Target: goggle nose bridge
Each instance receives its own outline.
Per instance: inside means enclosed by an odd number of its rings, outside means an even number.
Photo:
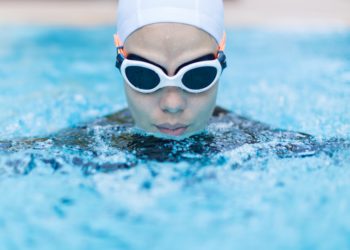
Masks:
[[[166,81],[165,81],[161,84],[162,86],[162,88],[167,87],[179,87],[179,88],[183,85],[181,81],[180,80],[179,78],[178,80],[176,76],[171,77],[167,76],[166,77]]]

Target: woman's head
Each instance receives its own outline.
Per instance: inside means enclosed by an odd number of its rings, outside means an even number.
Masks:
[[[164,75],[161,87],[149,93],[143,93],[126,79],[125,84],[125,91],[131,113],[135,121],[136,126],[148,132],[160,135],[180,138],[188,136],[204,130],[215,107],[218,85],[218,79],[221,73],[222,67],[216,59],[218,54],[219,40],[224,37],[222,6],[221,0],[189,0],[185,1],[143,0],[121,0],[119,11],[118,34],[123,46],[123,52],[128,62],[145,63],[157,71],[159,76]],[[187,80],[191,85],[196,84],[196,79],[207,77],[212,82],[204,89],[199,89],[207,86],[197,85],[198,89],[193,90],[188,88],[185,81],[180,79],[174,80],[168,80],[178,77],[184,79],[187,75]],[[135,70],[130,73],[139,77],[138,81],[144,79],[145,83],[149,82],[148,75],[141,71]],[[214,5],[218,11],[210,16],[208,10],[201,4],[210,2],[209,7]],[[181,17],[181,13],[187,15]]]

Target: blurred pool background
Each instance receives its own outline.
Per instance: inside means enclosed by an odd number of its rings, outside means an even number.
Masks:
[[[0,249],[8,250],[19,249],[213,249],[350,249],[350,150],[342,150],[331,155],[322,154],[314,157],[294,159],[279,159],[274,156],[247,160],[251,147],[247,145],[217,156],[226,159],[220,164],[189,163],[184,161],[179,163],[139,162],[135,168],[106,173],[98,172],[87,175],[79,168],[62,160],[62,156],[71,157],[64,149],[35,149],[0,155]],[[228,48],[229,67],[220,82],[219,104],[239,114],[282,128],[310,133],[319,139],[337,138],[350,139],[350,28],[329,28],[237,27],[231,26],[228,30]],[[15,25],[5,24],[0,30],[0,140],[47,135],[64,128],[95,119],[125,107],[122,80],[114,67],[113,26],[75,27],[27,24]],[[113,156],[84,156],[86,160],[97,162],[121,162],[130,160],[126,153],[118,152]],[[61,167],[54,172],[50,163],[39,159],[57,157]]]

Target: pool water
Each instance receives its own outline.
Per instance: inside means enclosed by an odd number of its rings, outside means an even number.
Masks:
[[[39,147],[0,154],[0,249],[192,249],[350,249],[350,149],[345,149],[311,157],[282,159],[272,154],[265,157],[250,157],[254,146],[246,145],[217,155],[213,161],[178,162],[136,161],[135,167],[107,172],[98,170],[87,173],[67,160],[78,154],[65,148],[52,148],[44,144]],[[350,30],[282,30],[230,29],[228,33],[227,53],[229,66],[221,81],[218,104],[243,115],[279,128],[310,133],[320,141],[334,138],[350,140]],[[126,105],[121,78],[114,67],[113,27],[85,28],[6,27],[0,31],[0,140],[49,135],[64,128],[70,127],[122,109]],[[120,151],[108,152],[106,145],[96,144],[102,154],[96,155],[79,155],[85,162],[104,163],[121,163],[134,161],[132,154]]]

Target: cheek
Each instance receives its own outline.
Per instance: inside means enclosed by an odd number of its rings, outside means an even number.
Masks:
[[[216,104],[217,92],[217,83],[212,89],[207,92],[193,96],[193,98],[190,98],[190,110],[196,112],[198,116],[199,115],[204,117],[211,116]]]
[[[150,111],[151,111],[151,107],[155,107],[157,102],[157,98],[155,96],[148,94],[147,95],[139,93],[130,88],[126,83],[125,86],[125,92],[127,99],[129,108],[134,117],[146,116],[149,115]]]

